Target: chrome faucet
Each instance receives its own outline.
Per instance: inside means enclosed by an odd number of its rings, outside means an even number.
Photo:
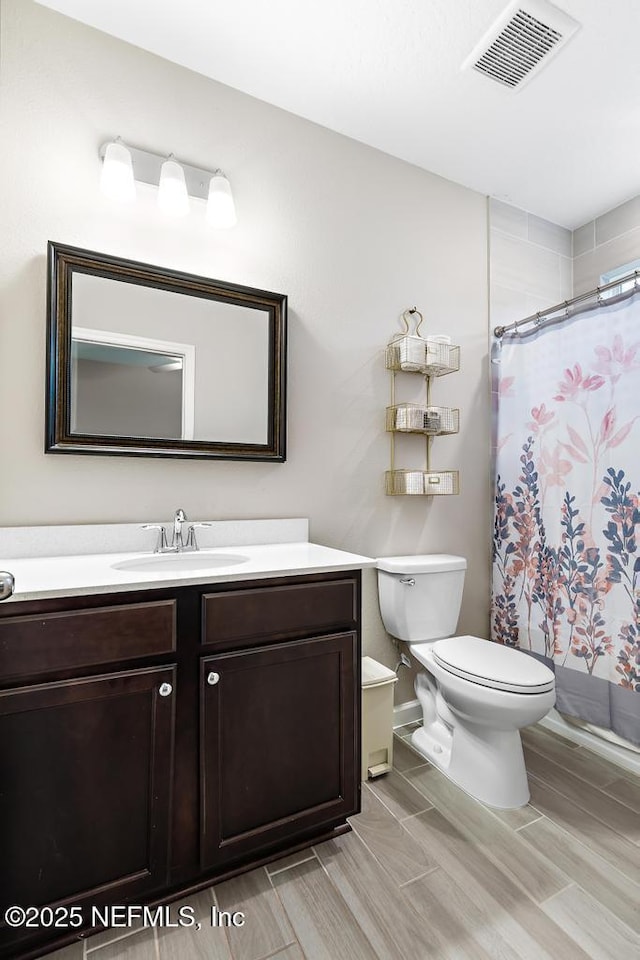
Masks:
[[[173,534],[171,543],[169,546],[166,527],[161,524],[143,524],[141,529],[158,529],[158,538],[153,553],[170,553],[193,552],[199,549],[196,538],[195,528],[204,527],[210,527],[214,524],[207,522],[196,522],[189,525],[187,532],[186,539],[183,534],[183,525],[188,522],[184,509],[180,508],[175,512],[173,523]]]
[[[175,514],[173,524],[173,534],[172,547],[178,552],[182,551],[185,545],[183,539],[182,528],[187,519],[183,509],[179,508]]]

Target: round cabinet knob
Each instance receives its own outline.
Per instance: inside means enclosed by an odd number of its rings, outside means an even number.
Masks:
[[[0,574],[0,601],[8,598],[13,594],[15,585],[14,576],[9,572],[3,570]]]
[[[173,688],[171,684],[167,682],[165,682],[160,685],[159,690],[159,695],[163,697],[167,697],[171,695]]]
[[[220,675],[214,671],[208,673],[207,678],[207,684],[213,686],[218,683],[220,679]]]

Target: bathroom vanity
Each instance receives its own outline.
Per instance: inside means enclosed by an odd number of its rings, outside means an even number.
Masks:
[[[20,576],[16,574],[16,597],[0,605],[0,821],[3,835],[2,908],[52,905],[60,926],[0,928],[0,958],[35,957],[89,928],[92,905],[161,903],[292,850],[349,829],[345,819],[359,809],[360,568],[370,560],[306,543],[240,548],[248,562],[182,576],[175,572],[132,574],[121,559],[109,557],[111,574],[96,585],[98,557],[61,557],[51,570],[78,562],[80,587],[35,588],[35,580],[46,578],[45,558],[20,561],[32,570],[33,590],[20,594]],[[74,906],[83,923],[70,925],[67,908]]]

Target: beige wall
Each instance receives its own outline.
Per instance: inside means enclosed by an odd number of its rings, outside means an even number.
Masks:
[[[0,382],[2,474],[1,525],[166,520],[179,505],[192,517],[226,518],[310,516],[313,540],[370,555],[447,551],[466,555],[469,569],[460,630],[487,635],[490,526],[486,204],[482,196],[221,85],[24,0],[3,0],[0,181],[2,186]],[[43,455],[45,348],[45,252],[48,239],[288,294],[290,307],[289,396],[289,458],[283,465]],[[416,304],[424,310],[431,332],[447,332],[462,346],[462,370],[438,384],[438,399],[461,406],[462,432],[434,444],[434,467],[461,469],[462,492],[458,498],[386,498],[382,491],[389,446],[383,427],[389,387],[382,354],[404,308]],[[134,208],[116,209],[98,194],[98,144],[116,135],[145,149],[170,152],[198,166],[225,168],[233,183],[240,224],[230,232],[208,233],[201,215],[165,224],[147,187]],[[392,665],[396,658],[378,617],[374,573],[365,577],[365,643],[367,652]],[[413,696],[405,679],[397,690],[400,701]]]
[[[634,261],[640,258],[640,196],[637,196],[597,218],[588,222],[573,232],[574,280],[574,295],[585,293],[599,285],[602,274]]]

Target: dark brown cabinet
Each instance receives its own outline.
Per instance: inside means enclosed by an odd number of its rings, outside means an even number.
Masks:
[[[314,831],[353,812],[356,766],[354,681],[357,674],[357,636],[354,632],[266,646],[202,659],[201,668],[202,694],[200,752],[201,756],[201,862],[203,869],[229,861],[273,843]]]
[[[0,917],[12,905],[123,903],[166,885],[168,865],[174,710],[175,667],[162,667],[42,684],[0,692],[0,832],[2,836],[2,869],[0,879]],[[28,939],[29,930],[4,930],[4,945],[14,957],[19,939]]]
[[[93,907],[163,901],[347,829],[346,818],[359,809],[360,573],[352,571],[239,583],[197,585],[109,595],[64,598],[0,605],[0,919],[8,905],[81,907],[86,931]],[[72,928],[9,929],[0,921],[0,960],[37,957],[80,934]]]

